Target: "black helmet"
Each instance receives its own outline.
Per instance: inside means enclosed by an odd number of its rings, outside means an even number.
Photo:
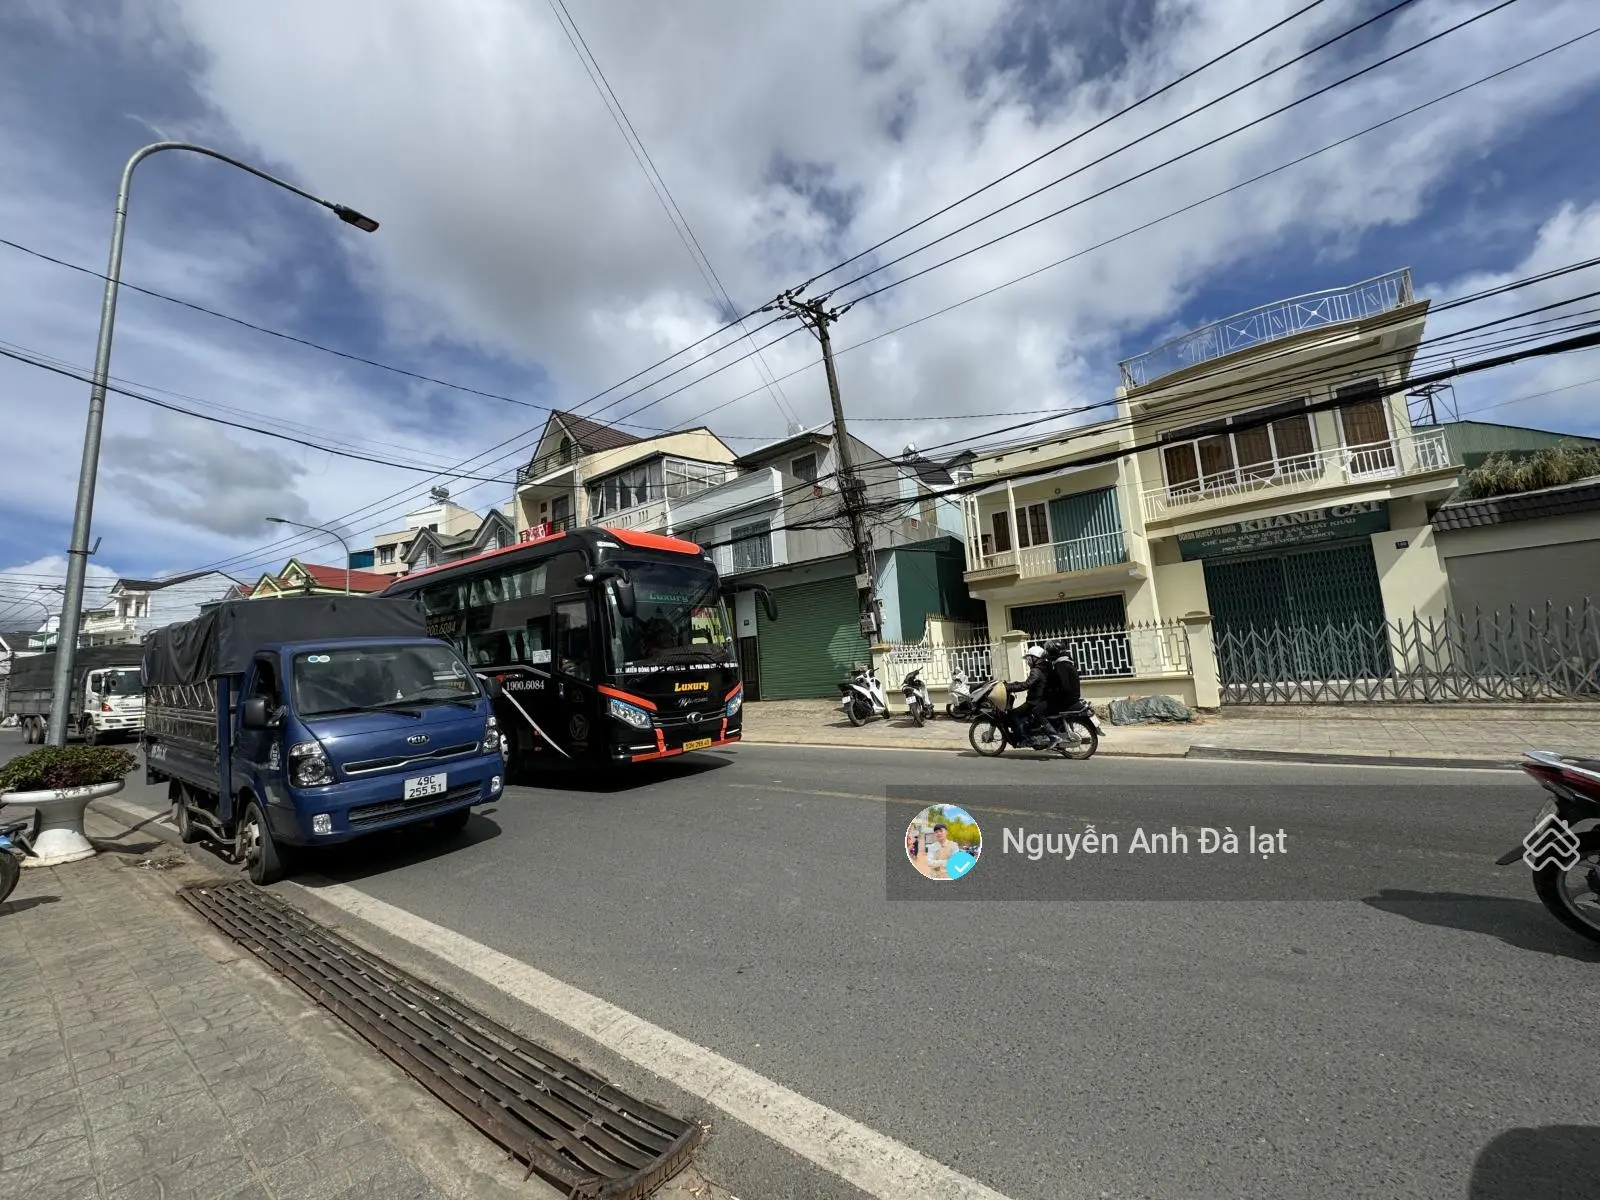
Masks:
[[[1059,641],[1051,641],[1045,645],[1045,652],[1048,659],[1052,661],[1062,656],[1066,653],[1067,648],[1063,642]]]

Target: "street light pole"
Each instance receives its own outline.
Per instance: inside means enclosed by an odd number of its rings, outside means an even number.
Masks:
[[[324,533],[338,540],[345,551],[345,594],[350,595],[350,567],[351,551],[348,543],[344,537],[331,529],[300,523],[277,517],[266,517],[267,522],[289,526],[313,532]]]
[[[79,629],[103,419],[130,188],[134,170],[145,158],[164,150],[184,150],[219,160],[332,211],[343,221],[365,232],[375,232],[379,223],[352,208],[328,201],[230,156],[201,145],[176,141],[162,141],[141,147],[126,162],[119,187],[109,257],[67,567],[65,593],[58,631],[52,707],[47,736],[49,746],[66,746],[68,707],[66,700],[71,684]]]

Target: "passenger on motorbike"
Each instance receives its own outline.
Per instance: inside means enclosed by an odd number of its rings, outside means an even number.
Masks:
[[[1045,650],[1039,644],[1031,644],[1024,650],[1024,660],[1028,667],[1027,680],[1006,683],[1008,693],[1026,692],[1026,703],[1016,711],[1019,739],[1027,743],[1036,732],[1050,732],[1047,719],[1050,708],[1047,692],[1049,685],[1049,675],[1045,668]],[[1059,737],[1052,734],[1052,746],[1059,742]]]
[[[1049,679],[1047,694],[1052,712],[1073,712],[1082,704],[1081,673],[1066,644],[1056,641],[1047,644],[1044,649]]]

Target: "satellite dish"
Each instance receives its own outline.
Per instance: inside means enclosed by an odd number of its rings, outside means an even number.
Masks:
[[[910,458],[915,456],[919,450],[914,442],[908,442],[905,446],[902,452],[904,457]]]
[[[805,432],[805,428],[799,421],[791,421],[788,426],[788,436],[795,436]]]

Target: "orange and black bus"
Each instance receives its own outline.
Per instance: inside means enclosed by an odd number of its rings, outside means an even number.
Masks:
[[[743,695],[734,635],[713,558],[694,543],[663,535],[587,526],[563,531],[404,576],[385,590],[384,596],[419,596],[431,634],[452,643],[476,672],[500,680],[499,727],[506,734],[510,777],[524,777],[534,764],[572,762],[640,763],[735,743],[741,736]],[[770,592],[755,588],[769,620],[777,616]]]

